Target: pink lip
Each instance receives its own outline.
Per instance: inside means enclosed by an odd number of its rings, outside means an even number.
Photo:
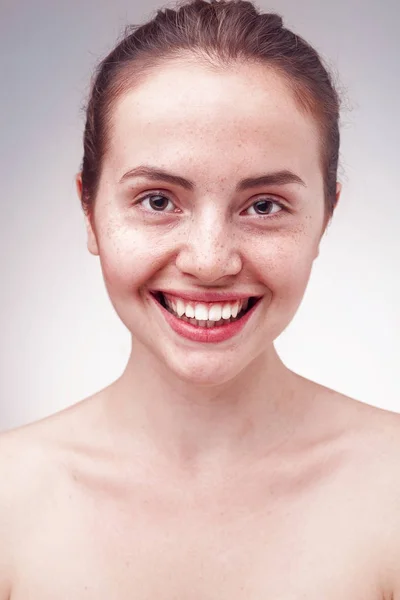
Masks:
[[[159,309],[170,326],[176,333],[187,339],[197,342],[213,343],[222,342],[238,334],[243,328],[249,320],[260,303],[260,301],[255,304],[243,317],[238,320],[228,324],[211,328],[196,326],[186,322],[180,319],[163,307],[151,293],[150,296]]]
[[[241,293],[239,292],[235,294],[231,292],[221,292],[197,291],[189,292],[174,290],[169,290],[159,289],[154,291],[154,293],[161,292],[166,295],[173,296],[191,301],[198,302],[233,302],[239,299],[246,299],[252,297],[259,297],[263,294]]]

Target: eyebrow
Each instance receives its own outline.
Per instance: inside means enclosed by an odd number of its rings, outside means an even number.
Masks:
[[[184,178],[155,167],[148,165],[141,165],[130,170],[123,175],[119,181],[120,184],[129,179],[137,177],[143,177],[155,181],[164,181],[168,183],[180,186],[187,190],[192,191],[196,188],[193,181]],[[299,184],[306,187],[304,181],[296,174],[288,170],[282,170],[258,176],[250,177],[240,180],[236,187],[236,191],[239,192],[258,186],[279,185],[283,185],[292,183]]]

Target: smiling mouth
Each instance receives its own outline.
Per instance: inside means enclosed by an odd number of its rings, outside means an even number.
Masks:
[[[238,313],[236,317],[231,316],[227,319],[222,318],[217,321],[205,320],[197,320],[197,319],[188,317],[184,314],[180,316],[177,313],[172,307],[168,305],[162,292],[151,292],[151,294],[163,308],[173,315],[177,318],[197,326],[210,328],[213,327],[220,327],[241,319],[247,313],[261,300],[262,296],[254,297],[256,296],[251,296],[248,300],[246,308],[244,308]]]

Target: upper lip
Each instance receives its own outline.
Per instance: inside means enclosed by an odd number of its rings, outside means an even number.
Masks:
[[[261,294],[237,292],[238,293],[230,292],[195,291],[187,291],[173,290],[160,289],[156,290],[152,290],[152,293],[160,292],[164,294],[173,296],[191,301],[204,302],[232,302],[241,299],[247,299],[251,297],[260,298]]]

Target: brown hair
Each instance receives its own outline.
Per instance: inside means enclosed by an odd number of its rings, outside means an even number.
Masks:
[[[102,164],[107,148],[107,142],[112,130],[112,113],[116,100],[167,60],[190,55],[208,63],[211,67],[224,68],[238,62],[264,64],[275,69],[288,83],[301,110],[310,114],[317,119],[321,135],[321,166],[324,178],[325,224],[332,216],[335,205],[340,134],[339,129],[339,98],[331,77],[317,52],[302,38],[283,26],[282,18],[278,14],[260,12],[252,2],[244,0],[189,0],[175,4],[176,9],[165,8],[157,10],[156,16],[145,24],[127,26],[121,41],[98,65],[92,79],[90,94],[86,109],[86,122],[84,134],[84,154],[81,167],[82,175],[82,206],[86,214],[91,214],[98,187]]]

